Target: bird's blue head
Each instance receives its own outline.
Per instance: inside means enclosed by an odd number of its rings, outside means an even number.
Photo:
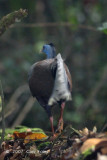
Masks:
[[[50,59],[55,57],[56,55],[56,51],[54,46],[51,42],[50,44],[47,44],[43,46],[42,52],[43,52],[47,55],[47,59]]]

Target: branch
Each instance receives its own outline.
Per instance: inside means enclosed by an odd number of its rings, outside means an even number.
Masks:
[[[19,21],[23,19],[23,18],[27,16],[27,12],[25,8],[24,10],[22,9],[17,10],[19,11],[15,11],[11,13],[10,13],[2,18],[0,21],[0,37],[6,30],[6,29],[10,27],[10,25],[14,24],[14,23]]]
[[[6,118],[13,113],[16,108],[15,107],[17,104],[17,100],[24,92],[28,91],[28,85],[26,84],[24,85],[23,85],[17,88],[16,90],[11,97],[9,102],[6,107],[5,112],[6,114],[3,116]],[[2,119],[0,116],[0,123]]]
[[[91,26],[87,26],[79,24],[80,25],[71,24],[73,23],[67,22],[48,22],[44,23],[28,23],[30,24],[22,23],[17,25],[13,25],[12,28],[15,27],[21,27],[28,28],[43,27],[57,27],[62,26],[69,27],[73,27],[74,29],[75,25],[77,28],[85,29],[93,31],[100,32],[100,31],[95,28]]]
[[[80,106],[79,108],[78,106],[77,112],[83,112],[84,110],[84,113],[89,106],[90,105],[91,105],[97,95],[97,94],[105,83],[107,82],[107,66],[105,66],[104,69],[103,73],[100,80],[99,81],[94,88],[91,94],[87,100],[81,105]]]
[[[27,114],[28,114],[32,107],[35,102],[35,99],[32,97],[30,97],[25,105],[21,111],[21,112],[17,118],[16,119],[12,126],[12,128],[13,128],[18,125],[20,125],[25,118]]]
[[[5,134],[5,124],[4,111],[4,96],[2,86],[1,80],[0,82],[0,86],[1,94],[0,92],[1,97],[0,95],[1,100],[0,104],[1,102],[1,108],[2,108],[1,112],[2,116],[2,129],[1,142],[3,142]]]

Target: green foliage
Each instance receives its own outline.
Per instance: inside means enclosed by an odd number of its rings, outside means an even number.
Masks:
[[[39,149],[37,150],[42,150],[47,147],[51,144],[53,143],[51,142],[42,142],[44,143],[40,143],[37,148]]]
[[[4,140],[9,140],[13,138],[7,135],[12,134],[14,134],[12,133],[16,130],[7,128],[6,130],[5,128],[5,133]],[[1,140],[2,130],[2,129],[0,129],[0,138]]]
[[[22,132],[26,132],[28,130],[26,129],[30,129],[28,127],[19,125],[20,126],[15,127],[15,129],[13,130],[17,131],[21,133]],[[44,133],[44,131],[40,128],[30,128],[31,132],[33,132]],[[7,129],[7,131],[8,131],[8,130]]]
[[[77,113],[74,111],[70,112],[67,112],[65,116],[66,120],[71,121],[77,123],[81,122],[82,121],[82,117],[81,114]]]
[[[73,24],[73,28],[72,26],[73,29],[77,29],[78,23],[78,15],[79,13],[78,10],[79,12],[78,8],[69,6],[69,7],[67,11],[68,17],[68,21],[72,23],[70,24]]]
[[[77,108],[79,107],[77,106],[80,106],[84,101],[84,100],[82,96],[83,95],[77,94],[74,98],[74,103]]]
[[[85,159],[92,154],[93,151],[91,151],[95,148],[94,147],[93,145],[92,147],[84,152],[80,155],[79,160],[84,160]]]
[[[102,27],[98,27],[98,30],[104,32],[106,35],[107,33],[107,22],[104,22],[102,25]]]
[[[18,131],[20,133],[27,132],[27,129],[30,129],[32,133],[41,133],[45,134],[43,130],[40,128],[29,128],[25,126],[18,126],[13,129],[11,128],[12,129],[8,128],[6,128],[5,131],[5,135],[4,139],[7,140],[13,139],[12,136],[8,136],[11,135],[16,131]],[[0,138],[1,140],[2,129],[0,129]]]

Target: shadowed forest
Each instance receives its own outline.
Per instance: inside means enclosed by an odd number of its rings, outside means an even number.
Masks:
[[[83,0],[79,1],[71,0],[51,0],[53,1],[45,0],[0,0],[0,19],[10,13],[18,10],[21,8],[27,10],[28,15],[21,20],[20,19],[16,19],[14,24],[10,25],[0,37],[0,78],[2,86],[2,89],[0,87],[0,94],[3,89],[4,98],[5,122],[5,128],[13,128],[20,125],[30,127],[42,128],[45,131],[51,131],[48,117],[46,113],[36,100],[36,99],[32,97],[28,86],[28,73],[32,64],[46,58],[46,55],[40,52],[44,44],[53,43],[56,49],[56,52],[61,54],[71,73],[73,86],[72,93],[72,101],[66,103],[66,106],[64,112],[64,127],[71,125],[78,130],[86,127],[91,130],[92,130],[95,125],[100,133],[107,122],[107,43],[107,4],[107,0]],[[54,122],[54,126],[56,127],[60,111],[60,108],[57,106],[53,108]],[[2,126],[2,119],[0,116],[0,129]],[[0,109],[1,112],[2,107]]]

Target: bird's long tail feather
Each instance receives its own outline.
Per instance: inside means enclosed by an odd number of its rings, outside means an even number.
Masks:
[[[59,53],[56,58],[57,62],[57,68],[56,73],[54,86],[52,94],[48,102],[48,105],[52,105],[56,103],[61,100],[68,101],[68,100],[72,100],[70,91],[68,85],[68,80],[65,68],[64,67],[64,63],[60,53]]]

